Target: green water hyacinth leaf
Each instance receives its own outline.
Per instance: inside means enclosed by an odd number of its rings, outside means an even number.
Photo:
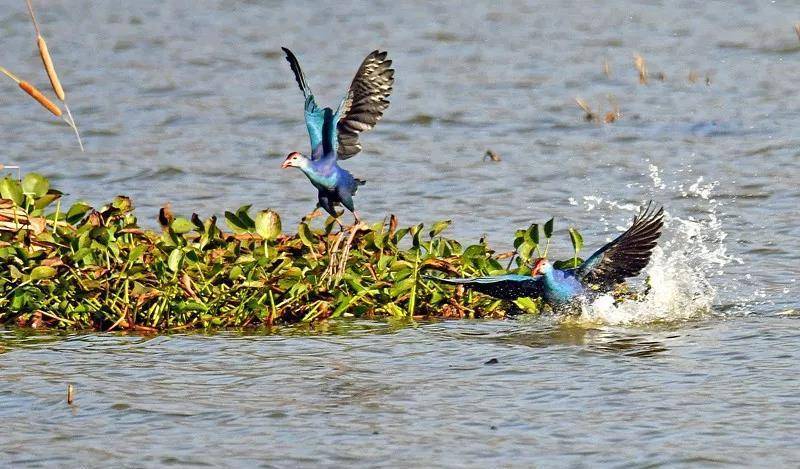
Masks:
[[[281,221],[279,216],[275,211],[268,209],[259,212],[256,216],[255,225],[256,232],[264,239],[270,241],[276,239],[281,233]]]
[[[574,267],[578,267],[578,257],[579,253],[583,247],[583,239],[581,235],[577,229],[570,227],[568,231],[569,233],[574,252]]]
[[[85,215],[92,207],[87,204],[83,202],[77,202],[71,206],[66,215],[66,222],[71,224],[75,224],[81,221]]]
[[[176,272],[180,270],[183,258],[183,253],[178,249],[174,249],[170,254],[168,258],[168,266],[171,271]]]
[[[124,213],[133,210],[133,204],[130,198],[125,196],[118,196],[113,199],[111,206]]]
[[[57,272],[53,267],[47,266],[37,266],[31,271],[30,278],[33,281],[44,279],[51,278],[55,276]]]
[[[22,206],[24,199],[23,189],[18,181],[9,177],[4,177],[0,182],[0,197],[11,200],[18,206]]]
[[[47,193],[49,189],[49,182],[45,177],[37,173],[29,173],[24,176],[22,183],[22,188],[25,193],[37,198],[41,197]]]
[[[312,248],[316,246],[316,236],[312,232],[309,226],[305,223],[301,223],[298,227],[298,235],[302,243],[307,247]]]
[[[235,213],[227,211],[225,213],[226,221],[230,229],[237,233],[252,232],[255,228],[255,222],[247,213],[251,206],[252,205],[246,205],[239,208]]]
[[[450,220],[445,220],[434,223],[429,233],[430,237],[432,238],[436,236],[446,229],[453,222]]]
[[[530,226],[526,232],[525,236],[527,241],[531,242],[534,246],[538,246],[540,239],[539,229],[539,225],[534,223],[530,225]]]
[[[476,245],[471,245],[466,248],[463,254],[463,257],[468,258],[481,257],[485,255],[485,246],[481,244]]]
[[[554,226],[554,218],[549,219],[544,225],[543,229],[545,238],[549,239],[550,238],[552,237]]]
[[[393,215],[354,232],[352,236],[330,232],[334,218],[328,217],[323,228],[312,228],[317,222],[300,223],[295,233],[282,232],[280,216],[271,209],[248,215],[249,205],[226,213],[226,221],[233,230],[249,236],[229,236],[230,230],[216,228],[216,217],[163,215],[157,220],[168,229],[158,231],[138,226],[130,198],[120,196],[96,210],[82,201],[63,211],[60,205],[43,219],[43,210],[62,195],[34,175],[28,175],[25,186],[11,178],[0,179],[0,191],[7,196],[0,208],[0,289],[0,326],[29,325],[33,318],[44,327],[104,330],[121,330],[140,326],[162,331],[208,327],[262,327],[302,321],[324,321],[332,317],[504,317],[515,305],[474,292],[468,293],[429,280],[428,276],[483,276],[505,274],[516,258],[518,274],[529,274],[528,259],[538,253],[539,225],[516,231],[513,240],[517,256],[498,255],[483,241],[469,246],[443,236],[451,221],[433,221],[425,230],[421,224],[401,228]],[[12,219],[18,215],[35,217],[39,232],[17,227]],[[533,313],[542,305],[539,300],[520,299],[515,307]],[[570,268],[580,259],[570,258],[556,263]],[[543,226],[544,237],[552,235],[552,220]],[[11,210],[15,197],[24,210]]]
[[[176,234],[182,234],[187,233],[193,230],[195,226],[191,221],[185,218],[181,217],[176,217],[172,222],[170,226]]]
[[[34,207],[39,210],[43,209],[49,205],[56,200],[58,200],[63,194],[59,191],[51,189],[44,195],[40,197],[35,200]]]
[[[526,313],[531,314],[539,314],[540,310],[538,303],[534,300],[526,297],[522,297],[517,299],[513,301],[516,306],[521,310]]]

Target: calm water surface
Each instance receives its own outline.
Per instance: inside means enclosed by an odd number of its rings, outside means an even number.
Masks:
[[[338,2],[328,9],[317,2],[135,1],[36,1],[41,22],[88,149],[81,155],[68,128],[57,124],[6,80],[0,89],[0,162],[45,174],[74,201],[81,198],[97,205],[120,193],[134,197],[142,222],[153,227],[158,207],[170,201],[176,213],[210,215],[245,204],[279,209],[287,228],[313,207],[316,195],[302,174],[278,169],[285,153],[308,150],[300,95],[279,49],[284,44],[297,52],[320,103],[337,104],[361,59],[374,47],[388,49],[397,69],[395,90],[385,119],[362,139],[365,152],[344,165],[369,183],[360,190],[355,204],[369,221],[395,212],[405,224],[453,219],[449,235],[471,242],[486,234],[491,245],[506,249],[515,229],[556,216],[556,256],[570,255],[566,227],[579,226],[591,250],[628,223],[634,204],[652,198],[665,205],[670,215],[663,245],[650,272],[656,292],[646,304],[623,312],[602,310],[579,324],[547,319],[426,324],[335,323],[322,330],[285,329],[262,335],[215,334],[147,338],[106,335],[32,336],[0,330],[0,465],[90,466],[232,465],[236,466],[433,465],[797,465],[800,461],[799,325],[796,281],[800,263],[800,138],[798,132],[800,45],[791,25],[800,18],[793,2],[522,2]],[[22,1],[0,0],[1,65],[46,88]],[[579,96],[603,114],[618,105],[623,117],[610,126],[586,122],[574,101]],[[652,79],[641,86],[632,65],[635,52],[645,57]],[[66,382],[77,385],[76,406],[63,403]],[[499,164],[480,161],[488,147],[502,155]]]

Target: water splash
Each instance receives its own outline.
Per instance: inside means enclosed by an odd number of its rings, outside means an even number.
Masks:
[[[669,187],[664,183],[657,168],[651,165],[650,174],[655,189],[679,194],[684,198],[698,199],[696,206],[704,206],[704,216],[683,218],[673,216],[665,210],[665,226],[659,247],[655,249],[650,263],[641,277],[647,279],[647,292],[640,301],[626,301],[615,305],[612,295],[604,295],[584,306],[579,321],[606,324],[624,324],[679,321],[694,318],[712,311],[720,287],[714,280],[721,277],[727,264],[741,261],[728,254],[725,240],[727,236],[719,219],[721,204],[712,198],[716,182],[707,183],[701,178],[690,184],[679,184]],[[586,211],[594,210],[602,205],[615,210],[638,211],[638,207],[592,196],[583,198]],[[634,288],[645,290],[645,286],[633,283]]]

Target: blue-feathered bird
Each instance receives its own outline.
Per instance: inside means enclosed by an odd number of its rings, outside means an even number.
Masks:
[[[365,183],[338,165],[338,161],[347,159],[360,152],[359,134],[374,127],[390,104],[388,100],[394,81],[394,71],[391,67],[392,61],[387,59],[387,52],[374,51],[365,58],[358,70],[345,97],[335,111],[330,108],[320,108],[316,103],[295,55],[284,46],[283,50],[305,99],[305,119],[311,143],[311,152],[308,157],[298,152],[289,153],[281,168],[298,167],[318,190],[318,204],[336,219],[335,204],[341,204],[353,213],[357,224],[360,220],[354,209],[353,198],[359,186]]]
[[[627,278],[636,276],[646,267],[659,238],[663,225],[663,208],[654,211],[651,203],[635,217],[629,229],[594,253],[578,267],[569,269],[557,269],[547,258],[539,258],[534,265],[530,276],[512,274],[488,277],[470,278],[448,278],[428,277],[435,280],[450,284],[463,285],[467,288],[501,299],[512,300],[522,297],[541,298],[548,304],[558,310],[571,307],[577,302],[599,294],[607,293]]]

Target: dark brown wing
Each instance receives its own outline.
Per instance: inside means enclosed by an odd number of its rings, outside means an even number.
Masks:
[[[577,276],[588,283],[606,288],[610,288],[630,277],[638,275],[648,264],[653,250],[656,246],[663,226],[663,207],[654,211],[651,201],[644,210],[634,217],[631,227],[617,238],[597,251],[574,271]]]
[[[342,105],[341,116],[337,124],[338,136],[338,159],[348,159],[361,151],[361,146],[358,139],[359,133],[373,128],[381,118],[389,105],[388,97],[391,93],[394,80],[394,71],[391,67],[392,61],[387,59],[387,52],[382,52],[375,50],[366,57],[362,63],[351,84],[347,97]]]

